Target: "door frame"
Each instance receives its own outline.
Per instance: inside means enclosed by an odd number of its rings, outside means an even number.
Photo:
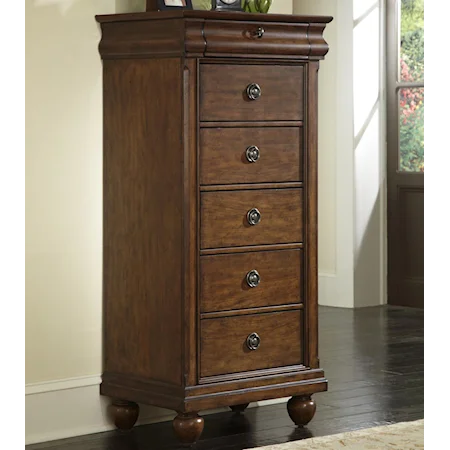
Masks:
[[[398,211],[401,200],[402,189],[411,191],[424,189],[424,173],[418,172],[398,171],[399,155],[399,110],[398,93],[401,88],[419,88],[424,87],[424,82],[404,82],[398,81],[399,41],[400,28],[398,25],[401,0],[386,0],[386,129],[387,145],[386,150],[387,174],[387,303],[399,305],[401,297],[399,288],[402,272],[400,268],[401,241],[394,238],[400,235],[402,225]]]

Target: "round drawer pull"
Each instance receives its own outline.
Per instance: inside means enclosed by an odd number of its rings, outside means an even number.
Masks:
[[[261,341],[261,340],[258,334],[256,333],[251,333],[247,338],[246,343],[249,350],[256,350],[259,348]]]
[[[256,287],[260,284],[261,280],[260,274],[259,274],[257,270],[252,270],[248,272],[246,276],[246,280],[249,287],[252,288]]]
[[[265,32],[264,28],[260,27],[258,27],[254,34],[255,37],[259,39],[261,39],[263,36]]]
[[[262,93],[261,87],[256,83],[251,83],[251,84],[247,86],[246,92],[249,99],[252,100],[256,100],[261,97]]]
[[[260,211],[256,208],[252,208],[252,209],[248,211],[247,216],[247,220],[249,224],[253,226],[259,224],[261,220],[261,215]]]
[[[260,151],[258,147],[256,146],[249,146],[246,150],[246,156],[247,160],[251,163],[255,163],[256,162],[260,159]]]

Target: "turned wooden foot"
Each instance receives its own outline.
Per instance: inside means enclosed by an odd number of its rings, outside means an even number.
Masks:
[[[173,421],[173,426],[175,434],[180,442],[186,444],[192,444],[196,442],[200,437],[202,433],[204,426],[204,419],[196,413],[178,413],[178,414]]]
[[[308,395],[304,396],[300,396],[292,397],[288,402],[287,407],[289,415],[293,422],[298,426],[305,426],[311,421],[314,416],[316,409],[316,404],[314,400],[312,400],[311,396]]]
[[[110,405],[109,410],[113,418],[116,427],[121,430],[130,430],[135,424],[138,418],[139,414],[139,405],[133,402],[131,402],[116,400]]]
[[[249,403],[245,403],[247,404],[243,404],[230,406],[230,409],[235,413],[243,413],[245,410],[249,405]]]

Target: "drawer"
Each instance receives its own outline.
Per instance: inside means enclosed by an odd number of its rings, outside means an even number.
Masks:
[[[242,246],[289,243],[298,243],[303,241],[303,216],[302,212],[303,194],[302,189],[266,189],[262,190],[249,190],[206,192],[201,193],[201,249]],[[250,221],[257,222],[259,217],[259,222],[251,226]]]
[[[292,304],[300,303],[302,299],[302,250],[296,250],[269,251],[208,256],[202,256],[200,260],[200,299],[202,312],[208,312]]]
[[[278,58],[285,56],[306,55],[310,54],[311,46],[308,37],[308,24],[285,24],[232,21],[226,21],[222,20],[218,21],[206,20],[204,28],[204,35],[206,43],[205,56],[214,56],[218,54],[231,54],[234,56],[249,55],[264,56],[266,55]]]
[[[200,121],[298,121],[303,119],[303,66],[270,65],[202,64],[200,68]],[[260,88],[260,97],[254,100],[250,100],[246,89],[253,84],[257,84]]]
[[[201,321],[201,367],[200,371],[201,377],[205,377],[224,374],[295,365],[302,364],[302,340],[301,311],[289,311],[276,313],[239,316],[216,319],[205,319]],[[249,345],[255,344],[256,349],[251,351],[247,343],[248,338],[250,341]],[[252,339],[254,332],[259,338],[259,347],[257,339]]]
[[[200,183],[204,185],[218,184],[280,182],[302,181],[302,152],[301,129],[297,127],[268,127],[266,128],[203,128],[200,132]]]

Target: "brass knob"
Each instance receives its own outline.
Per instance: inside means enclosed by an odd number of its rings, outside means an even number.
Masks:
[[[252,100],[256,100],[261,97],[262,93],[261,88],[257,83],[251,83],[251,84],[247,86],[246,92],[249,99]]]
[[[261,280],[260,274],[259,274],[257,270],[252,270],[248,272],[246,276],[246,280],[249,287],[252,288],[256,287],[260,284]]]
[[[246,150],[246,156],[247,160],[251,163],[257,162],[260,158],[260,151],[258,147],[256,146],[249,146]]]
[[[247,348],[248,346],[249,350],[256,350],[259,348],[261,341],[259,335],[255,332],[249,335],[246,340]]]
[[[260,27],[258,27],[254,34],[256,38],[261,39],[263,36],[265,32],[264,28]]]
[[[252,208],[252,209],[248,211],[247,216],[247,220],[250,225],[257,225],[261,220],[261,215],[260,211],[256,208]]]

